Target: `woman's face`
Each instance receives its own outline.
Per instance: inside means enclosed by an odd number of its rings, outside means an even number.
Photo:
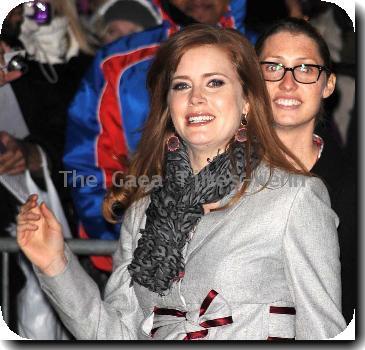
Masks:
[[[266,85],[270,96],[276,127],[286,128],[301,127],[309,127],[314,129],[315,123],[315,119],[320,109],[322,99],[331,95],[335,86],[335,76],[332,74],[328,80],[326,73],[322,71],[319,79],[316,83],[310,84],[303,84],[295,81],[292,72],[287,71],[283,79],[279,81],[273,82],[266,81]],[[264,45],[260,57],[260,61],[266,61],[280,63],[287,67],[293,67],[302,64],[311,64],[322,65],[324,64],[315,41],[304,34],[294,34],[287,32],[281,32],[268,37]]]
[[[189,148],[206,152],[217,152],[224,149],[239,127],[242,114],[248,112],[248,104],[244,99],[242,87],[235,69],[226,51],[213,45],[206,45],[188,50],[182,57],[176,71],[173,75],[169,93],[169,108],[173,123],[176,131],[187,144]]]

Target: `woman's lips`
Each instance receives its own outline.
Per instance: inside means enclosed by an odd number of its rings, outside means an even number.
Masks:
[[[276,98],[274,101],[275,105],[280,108],[285,109],[294,109],[299,108],[299,106],[303,103],[299,100],[294,98]]]
[[[200,126],[205,125],[211,122],[215,119],[215,116],[207,113],[201,113],[195,114],[189,114],[185,117],[186,121],[186,124],[189,126]]]

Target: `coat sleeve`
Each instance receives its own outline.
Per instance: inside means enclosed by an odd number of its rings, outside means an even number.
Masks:
[[[40,281],[41,286],[55,308],[64,324],[77,339],[86,340],[132,340],[137,339],[138,327],[144,317],[133,288],[130,284],[131,280],[127,267],[132,259],[133,235],[132,231],[134,215],[134,209],[127,211],[123,223],[121,237],[118,248],[114,255],[114,270],[106,286],[104,302],[102,299],[98,288],[96,284],[80,265],[77,258],[66,245],[65,251],[68,262],[64,271],[58,275],[51,277],[46,276],[35,268],[36,273]]]
[[[296,312],[296,339],[327,339],[335,337],[347,327],[341,312],[341,278],[340,255],[337,232],[338,218],[330,206],[330,202],[327,190],[321,180],[317,178],[307,178],[303,185],[299,189],[291,207],[283,240],[284,268],[290,291],[295,304]]]
[[[104,51],[99,51],[96,56],[91,67],[82,81],[79,89],[70,106],[67,125],[65,150],[63,160],[67,173],[66,177],[69,189],[70,188],[76,210],[86,232],[89,237],[101,239],[118,239],[120,231],[120,225],[112,225],[106,222],[101,214],[102,210],[102,204],[106,191],[105,174],[105,170],[99,163],[98,159],[100,150],[98,148],[98,141],[102,128],[99,115],[99,102],[100,96],[104,90],[106,83],[101,70],[101,64],[105,56]],[[118,106],[117,98],[113,101],[107,101]]]

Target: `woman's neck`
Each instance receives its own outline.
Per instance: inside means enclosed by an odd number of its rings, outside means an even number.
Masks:
[[[200,172],[211,160],[219,154],[223,152],[224,151],[219,150],[213,151],[206,151],[190,149],[189,148],[188,153],[189,157],[191,166],[194,174],[196,174]]]
[[[303,164],[308,171],[312,169],[316,162],[318,158],[319,153],[319,149],[317,145],[313,143],[313,129],[309,128],[306,130],[295,130],[293,129],[289,131],[278,128],[276,130],[278,136],[283,143]]]
[[[225,150],[205,151],[193,149],[188,149],[188,153],[192,170],[194,175],[198,174],[205,166],[207,166],[210,161],[219,154],[223,152]],[[204,211],[204,215],[208,213],[212,210],[219,208],[219,201],[217,202],[205,204],[202,205]]]

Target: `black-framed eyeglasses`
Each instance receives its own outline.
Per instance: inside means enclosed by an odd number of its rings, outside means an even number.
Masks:
[[[263,76],[265,81],[275,82],[279,81],[283,79],[287,71],[289,71],[292,73],[295,80],[296,81],[303,84],[311,84],[316,83],[319,79],[322,72],[325,71],[328,75],[331,71],[326,67],[321,65],[311,64],[301,64],[290,68],[280,63],[275,62],[261,61],[260,63],[262,68]]]

